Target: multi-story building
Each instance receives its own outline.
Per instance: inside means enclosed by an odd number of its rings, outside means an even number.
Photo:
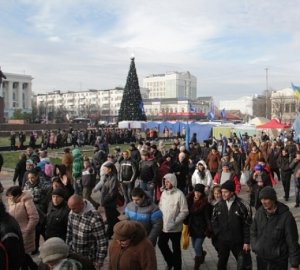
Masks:
[[[153,74],[145,77],[143,81],[143,87],[147,88],[150,90],[149,94],[149,98],[178,98],[195,99],[197,94],[197,81],[196,77],[189,72],[169,72],[171,73],[159,74]]]
[[[118,116],[118,112],[121,104],[124,89],[117,87],[118,88],[103,90],[91,90],[78,92],[74,91],[62,92],[58,90],[46,93],[47,94],[39,94],[35,96],[36,107],[39,115],[43,118],[52,118],[51,115],[53,116],[58,113],[72,117],[92,117],[111,122],[115,122]],[[148,98],[149,89],[141,88],[141,94],[143,99]]]
[[[32,110],[31,99],[32,101],[32,83],[33,77],[29,75],[25,75],[9,73],[4,73],[7,79],[3,81],[0,94],[3,98],[4,108],[4,116],[6,119],[12,116],[16,109],[20,109],[24,112],[31,112]]]
[[[297,115],[300,110],[300,102],[292,88],[286,88],[281,90],[276,91],[272,91],[271,96],[271,108],[272,118],[277,118],[281,121],[285,123],[291,123],[296,119]]]
[[[266,97],[264,96],[259,95],[256,95],[252,96],[245,96],[237,99],[231,100],[224,100],[220,101],[219,106],[220,110],[225,109],[226,111],[239,110],[243,115],[251,117],[265,117],[266,115]]]

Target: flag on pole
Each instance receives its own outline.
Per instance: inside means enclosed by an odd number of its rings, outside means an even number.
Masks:
[[[222,119],[225,119],[226,117],[226,112],[224,107],[223,109],[220,113]]]
[[[300,86],[297,86],[292,83],[291,84],[291,85],[294,91],[296,96],[297,96],[298,99],[300,99]]]
[[[189,103],[189,112],[196,112],[196,108],[191,104],[193,103]]]

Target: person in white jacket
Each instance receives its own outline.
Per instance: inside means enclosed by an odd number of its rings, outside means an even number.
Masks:
[[[201,184],[205,185],[205,193],[208,194],[212,184],[212,176],[210,172],[207,168],[205,161],[201,160],[197,162],[197,164],[194,172],[192,176],[191,183],[192,181],[192,185],[194,188],[196,184]]]
[[[163,179],[165,182],[165,189],[162,193],[160,200],[159,207],[163,215],[163,228],[158,241],[158,245],[167,264],[167,269],[182,270],[181,248],[180,244],[181,234],[183,223],[189,212],[186,198],[182,191],[177,188],[177,179],[175,175],[170,173],[165,175]],[[172,243],[172,252],[168,243],[170,239]]]

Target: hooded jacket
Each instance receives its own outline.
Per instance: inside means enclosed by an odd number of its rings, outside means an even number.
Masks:
[[[83,166],[81,154],[79,148],[78,150],[77,148],[72,151],[73,160],[72,169],[72,176],[76,178],[80,177],[82,174]]]
[[[177,180],[175,174],[167,174],[164,178],[168,179],[172,184],[173,188],[169,190],[164,190],[161,196],[160,200],[159,207],[163,215],[163,232],[167,233],[170,232],[181,232],[184,219],[185,219],[189,212],[186,198],[182,191],[177,188]]]
[[[202,184],[206,186],[207,187],[211,187],[212,181],[212,177],[210,172],[207,168],[205,161],[201,160],[196,164],[196,168],[192,176],[191,182],[192,180],[192,185],[194,186],[197,184]],[[205,168],[204,173],[204,177],[202,177],[200,172],[198,168],[199,163],[200,164],[203,164],[204,168]]]
[[[291,266],[297,267],[300,263],[300,247],[298,243],[298,232],[295,220],[288,207],[282,203],[277,202],[277,209],[274,214],[268,216],[263,207],[259,208],[256,213],[251,228],[251,248],[257,255],[259,257],[265,260],[275,262],[279,262],[288,258],[290,259]]]

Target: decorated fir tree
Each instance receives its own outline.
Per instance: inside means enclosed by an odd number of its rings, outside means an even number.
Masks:
[[[140,91],[140,89],[137,75],[135,66],[134,57],[132,57],[131,60],[130,69],[128,75],[127,80],[124,91],[120,108],[118,117],[118,121],[146,121],[146,116],[144,110],[144,106]]]

